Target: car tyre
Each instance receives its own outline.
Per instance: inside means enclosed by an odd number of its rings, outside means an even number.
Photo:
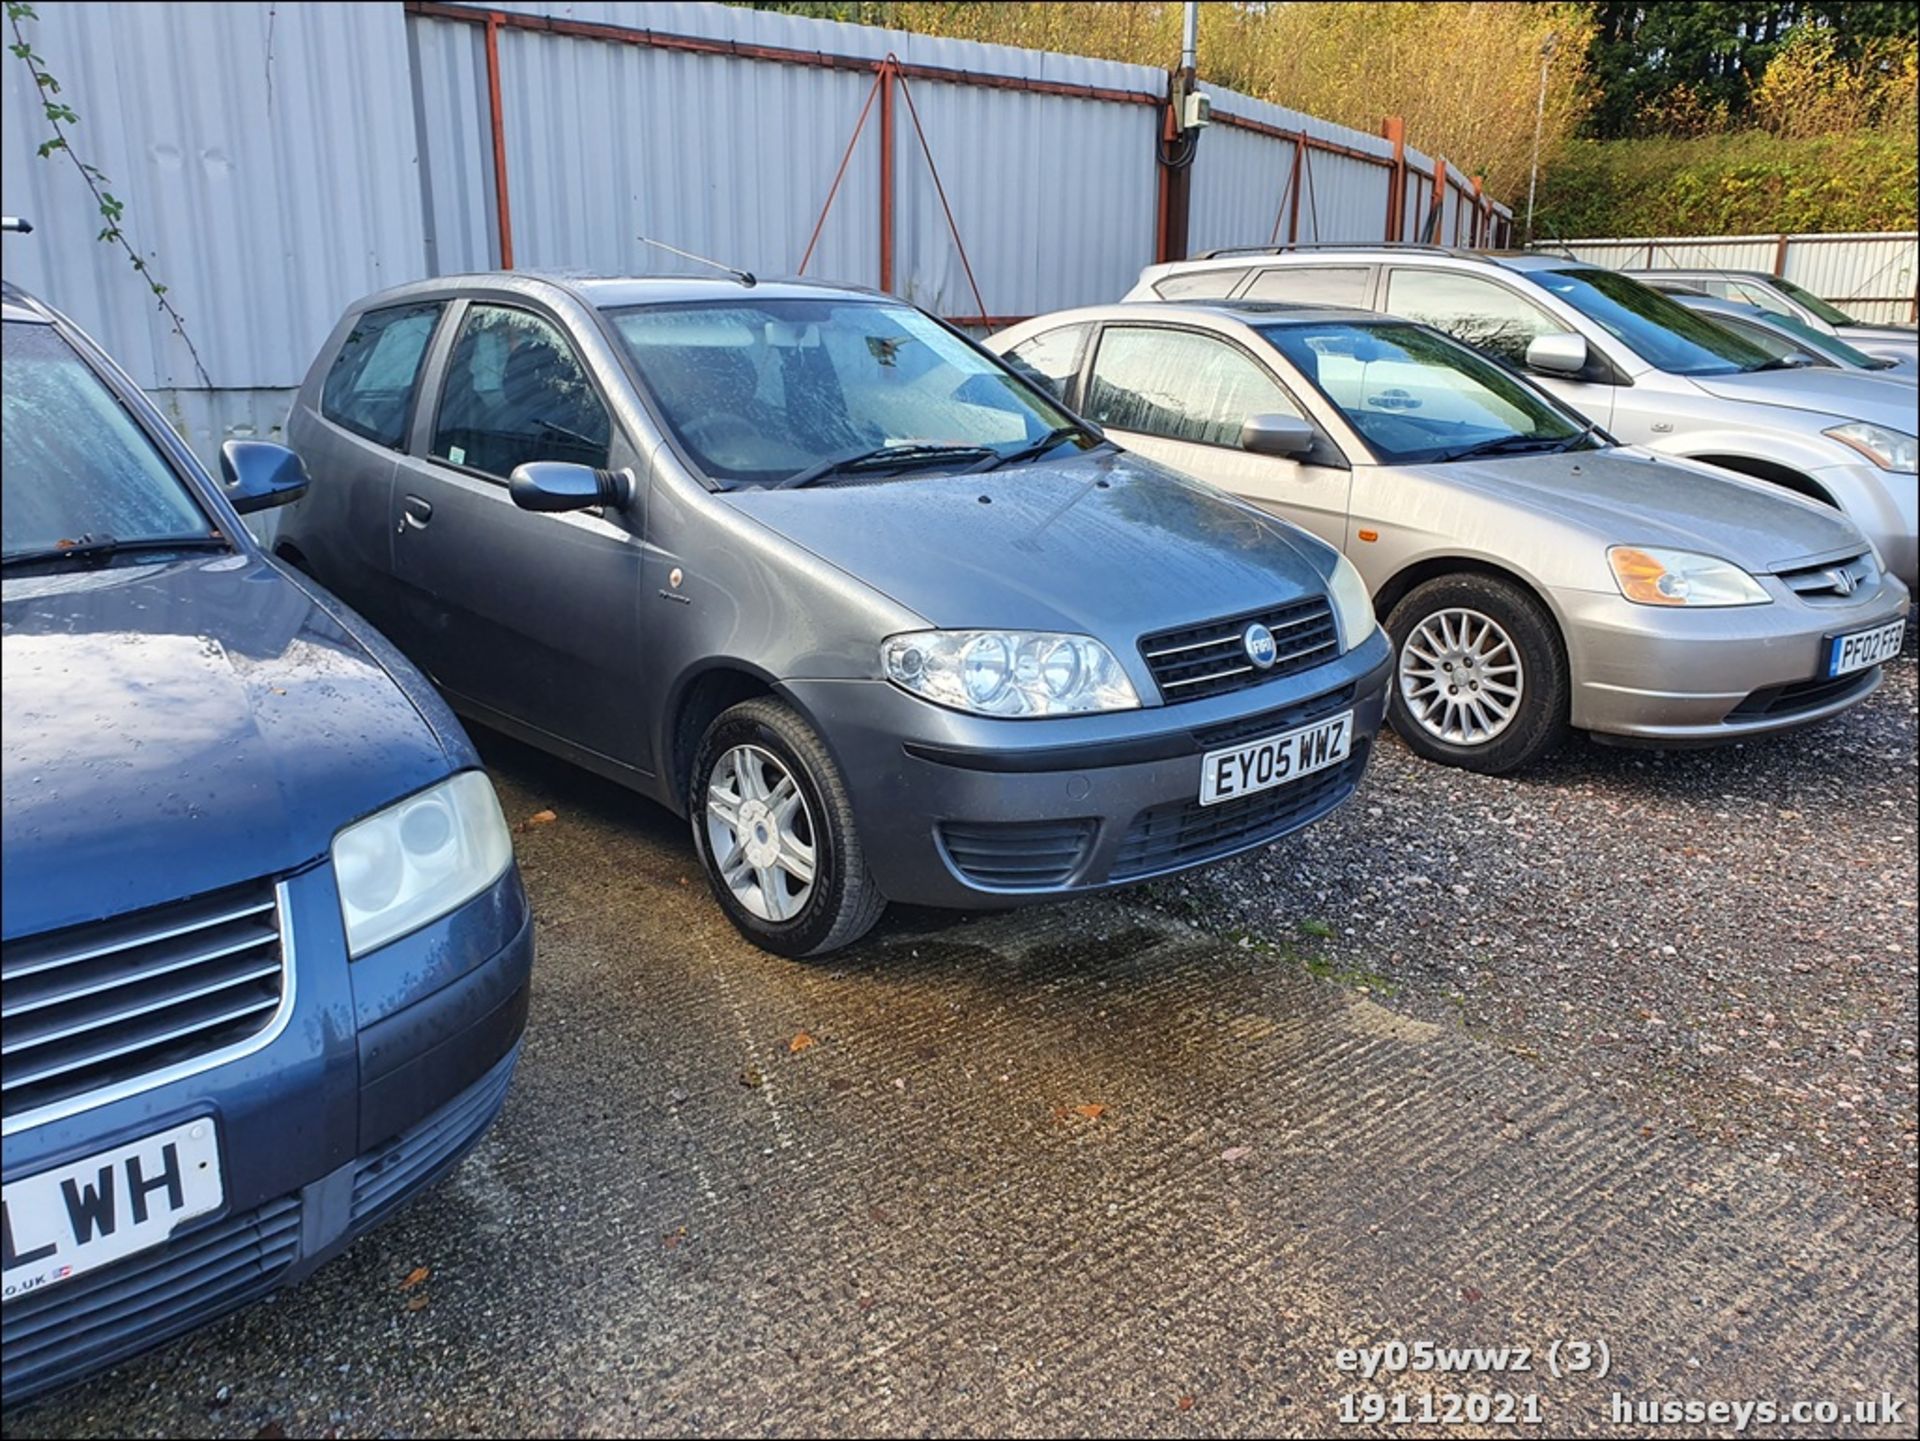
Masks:
[[[701,739],[690,774],[688,804],[695,845],[716,899],[738,930],[758,947],[789,957],[819,956],[851,945],[874,926],[887,905],[867,868],[848,790],[837,764],[813,728],[791,707],[762,697],[737,704],[716,717]]]
[[[1567,737],[1570,690],[1568,663],[1556,623],[1541,603],[1517,584],[1499,577],[1458,573],[1424,582],[1393,606],[1386,627],[1394,645],[1395,675],[1390,691],[1389,716],[1394,729],[1414,751],[1427,759],[1487,774],[1503,774],[1526,767],[1551,753]]]

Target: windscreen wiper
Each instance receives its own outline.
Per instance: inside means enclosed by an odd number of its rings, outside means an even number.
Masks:
[[[1442,464],[1469,458],[1507,454],[1541,453],[1560,449],[1560,442],[1551,438],[1528,436],[1510,436],[1460,448],[1456,450],[1443,453],[1438,459]]]
[[[801,488],[833,474],[877,464],[896,463],[903,464],[961,456],[994,454],[990,447],[982,445],[909,442],[885,445],[847,456],[829,459],[795,473],[769,487],[778,490]]]
[[[88,533],[73,541],[52,547],[6,553],[0,562],[5,568],[58,561],[102,562],[117,555],[157,551],[228,550],[231,545],[222,536],[205,533],[181,536],[119,539],[107,534]]]
[[[1003,454],[997,454],[971,468],[969,473],[988,471],[1038,458],[1065,441],[1088,433],[1082,427],[1075,425],[1066,425],[1055,428],[1039,439],[1017,450]]]
[[[1564,453],[1572,450],[1599,431],[1598,422],[1589,421],[1579,432],[1553,447],[1553,453]]]

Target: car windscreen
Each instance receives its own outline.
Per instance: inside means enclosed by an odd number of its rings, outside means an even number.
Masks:
[[[759,298],[736,298],[610,310],[609,317],[646,389],[683,450],[709,478],[724,485],[781,486],[833,471],[882,475],[996,462],[1065,431],[1090,444],[1096,439],[1024,381],[912,306],[845,298]]]
[[[1407,322],[1365,323],[1328,321],[1256,327],[1342,415],[1382,463],[1422,464],[1493,455],[1554,452],[1595,445],[1586,427],[1513,372],[1436,331]]]
[[[1856,325],[1860,323],[1847,313],[1792,281],[1778,277],[1772,277],[1766,282],[1790,297],[1829,325]]]
[[[1754,344],[1724,329],[1704,315],[1689,311],[1669,296],[1618,272],[1593,267],[1526,272],[1527,277],[1599,325],[1654,368],[1670,374],[1691,375],[1727,374],[1780,367],[1780,363]]]
[[[175,538],[203,543],[214,531],[210,519],[154,444],[104,382],[51,325],[10,320],[4,324],[4,389],[0,401],[4,422],[4,479],[0,497],[0,529],[8,561],[110,541],[123,545],[143,545]]]
[[[1793,342],[1852,368],[1875,370],[1892,368],[1892,362],[1866,353],[1834,335],[1816,328],[1796,315],[1768,312],[1767,324],[1791,337]]]

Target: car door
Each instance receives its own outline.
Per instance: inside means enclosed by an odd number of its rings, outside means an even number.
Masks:
[[[1603,427],[1612,428],[1616,387],[1599,382],[1526,370],[1526,348],[1539,336],[1573,332],[1574,328],[1508,286],[1479,276],[1437,268],[1397,265],[1388,272],[1378,308],[1386,313],[1430,325],[1497,358]]]
[[[1236,494],[1341,546],[1345,545],[1350,472],[1341,465],[1250,453],[1239,446],[1240,427],[1252,414],[1275,413],[1304,417],[1304,412],[1266,364],[1234,341],[1214,333],[1176,325],[1112,323],[1101,328],[1081,412],[1105,428],[1116,444]],[[1322,440],[1328,463],[1335,459],[1329,442]]]
[[[529,513],[512,503],[506,480],[517,465],[532,461],[560,461],[640,472],[639,456],[613,423],[605,395],[557,319],[517,302],[465,301],[439,348],[432,404],[425,405],[410,452],[400,458],[394,488],[394,567],[408,616],[404,634],[412,655],[463,710],[488,720],[643,769],[649,763],[634,694],[642,670],[640,609],[644,490],[626,512]]]

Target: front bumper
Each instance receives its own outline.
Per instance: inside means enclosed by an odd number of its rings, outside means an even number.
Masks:
[[[1831,682],[1824,675],[1826,638],[1900,619],[1907,613],[1908,595],[1901,583],[1884,576],[1875,590],[1843,605],[1813,605],[1782,598],[1767,606],[1686,610],[1633,605],[1618,595],[1584,591],[1556,592],[1574,680],[1571,723],[1599,738],[1677,746],[1707,744],[1795,728],[1832,717],[1863,701],[1881,683],[1878,666]]]
[[[1379,629],[1364,643],[1326,666],[1206,700],[1094,716],[1015,721],[967,715],[932,705],[881,681],[790,682],[785,691],[832,747],[850,789],[869,870],[882,893],[892,901],[956,908],[994,907],[1103,890],[1204,865],[1272,841],[1328,813],[1354,792],[1383,718],[1392,656]],[[1268,791],[1201,809],[1197,804],[1203,753],[1293,728],[1350,709],[1355,715],[1349,760]]]
[[[294,1017],[276,1040],[241,1061],[10,1135],[5,1143],[5,1176],[10,1182],[207,1115],[217,1123],[226,1205],[187,1224],[165,1243],[7,1303],[0,1319],[7,1405],[96,1372],[301,1279],[454,1165],[497,1115],[513,1072],[527,1009],[533,953],[532,923],[516,869],[451,915],[349,964],[330,870],[322,864],[286,880],[298,970]]]

